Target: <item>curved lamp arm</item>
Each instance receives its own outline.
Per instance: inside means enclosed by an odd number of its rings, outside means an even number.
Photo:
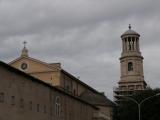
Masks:
[[[130,100],[138,105],[138,110],[139,120],[141,120],[141,104],[150,99],[156,96],[159,96],[160,94],[159,92],[158,94],[148,97],[144,99],[139,103],[134,99],[130,97],[126,97],[124,96],[122,97]]]
[[[137,104],[140,105],[144,102],[156,96],[159,96],[160,94],[160,93],[156,93],[158,94],[151,96],[144,99],[139,103],[137,103],[139,102],[134,99],[130,97],[121,96],[124,98],[128,99]]]
[[[140,105],[146,101],[156,96],[159,96],[160,94],[160,93],[158,93],[154,95],[147,98],[146,98],[139,103]]]
[[[134,99],[130,97],[126,97],[124,96],[122,97],[130,100],[135,103],[139,105],[138,101],[137,101]]]

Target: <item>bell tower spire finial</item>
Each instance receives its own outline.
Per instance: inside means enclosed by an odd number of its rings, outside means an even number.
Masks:
[[[28,57],[28,51],[26,47],[27,42],[25,41],[22,43],[24,44],[24,48],[22,50],[21,57]]]
[[[24,49],[26,46],[27,42],[25,41],[23,43],[24,45]]]
[[[128,28],[131,29],[131,25],[130,23]]]

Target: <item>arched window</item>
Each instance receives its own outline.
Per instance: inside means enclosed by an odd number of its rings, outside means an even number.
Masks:
[[[128,71],[133,71],[133,64],[134,63],[130,62],[128,64]]]
[[[59,117],[60,117],[61,106],[60,102],[60,98],[61,97],[57,96],[55,102],[55,115]]]

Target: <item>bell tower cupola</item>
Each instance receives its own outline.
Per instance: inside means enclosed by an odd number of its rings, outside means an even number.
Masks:
[[[140,56],[141,55],[139,45],[139,39],[140,35],[138,33],[131,29],[131,25],[129,23],[129,29],[121,35],[122,43],[122,58],[123,56],[134,55],[139,55]]]

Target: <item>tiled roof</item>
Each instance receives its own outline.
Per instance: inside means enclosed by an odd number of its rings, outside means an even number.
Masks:
[[[98,94],[88,91],[85,92],[80,95],[80,98],[94,105],[107,106],[115,106],[115,103],[110,100],[103,94]]]

